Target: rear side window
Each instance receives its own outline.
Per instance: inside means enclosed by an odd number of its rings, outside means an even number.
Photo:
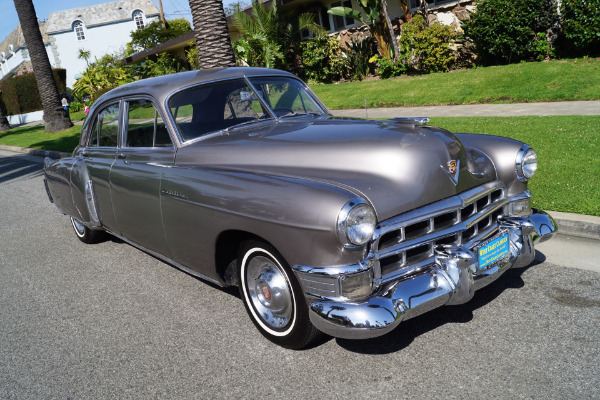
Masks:
[[[171,139],[160,114],[151,101],[146,99],[139,99],[127,101],[127,130],[125,136],[125,147],[172,147]]]
[[[271,117],[252,90],[243,79],[239,79],[198,86],[176,94],[170,100],[169,107],[181,136],[184,141],[190,140],[237,125]]]
[[[104,107],[98,114],[92,126],[89,141],[89,146],[110,147],[116,147],[118,142],[118,130],[119,108],[119,103],[117,102]]]

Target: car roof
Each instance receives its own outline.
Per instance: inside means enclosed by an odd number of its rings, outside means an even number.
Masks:
[[[236,78],[258,76],[283,76],[296,78],[293,74],[280,70],[264,68],[244,67],[231,67],[227,68],[204,69],[184,72],[145,79],[137,81],[124,85],[112,90],[101,97],[102,101],[115,97],[144,94],[150,95],[162,103],[165,97],[177,89],[207,82]]]

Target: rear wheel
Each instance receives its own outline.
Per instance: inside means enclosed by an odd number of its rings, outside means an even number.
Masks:
[[[71,217],[71,222],[75,232],[78,238],[83,242],[89,244],[96,243],[102,240],[104,233],[103,231],[93,230],[89,228],[75,218]]]
[[[240,251],[238,261],[238,276],[241,296],[247,311],[255,325],[263,335],[273,342],[281,346],[292,349],[300,349],[307,346],[318,336],[319,332],[312,324],[308,316],[308,309],[300,286],[288,265],[274,248],[266,243],[255,241],[249,241],[243,245]]]

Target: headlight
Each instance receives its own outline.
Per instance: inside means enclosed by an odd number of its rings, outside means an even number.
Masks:
[[[364,245],[371,240],[376,226],[376,216],[372,207],[362,199],[358,198],[354,198],[343,206],[338,216],[337,223],[337,234],[340,241],[345,247],[351,248]]]
[[[534,174],[537,168],[537,154],[533,149],[528,146],[523,146],[519,151],[516,158],[516,175],[519,180],[524,182],[529,180]]]

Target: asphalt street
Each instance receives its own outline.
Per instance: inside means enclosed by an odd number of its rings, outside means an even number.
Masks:
[[[42,184],[41,158],[0,151],[0,399],[175,398],[244,399],[248,398],[389,399],[599,399],[600,391],[600,273],[584,268],[597,262],[598,252],[582,254],[569,245],[600,248],[597,241],[582,242],[577,238],[562,238],[565,257],[556,257],[548,250],[538,251],[534,264],[526,268],[510,270],[494,284],[477,292],[475,298],[465,305],[442,308],[401,324],[398,330],[375,340],[355,341],[326,338],[309,350],[293,351],[276,347],[261,336],[249,320],[236,291],[223,290],[192,277],[116,239],[89,246],[77,240],[67,219],[48,201]]]

